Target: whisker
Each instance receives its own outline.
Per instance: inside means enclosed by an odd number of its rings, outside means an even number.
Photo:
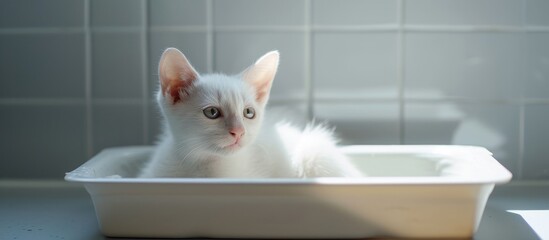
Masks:
[[[186,138],[186,139],[182,141],[178,141],[177,144],[177,145],[185,147],[183,146],[187,145],[187,143],[192,142],[198,140],[202,139],[200,138],[202,137],[192,137],[190,138]]]
[[[181,167],[185,161],[191,154],[192,153],[199,149],[200,149],[201,146],[197,146],[193,148],[183,157],[183,159],[179,161],[179,165],[177,166]]]

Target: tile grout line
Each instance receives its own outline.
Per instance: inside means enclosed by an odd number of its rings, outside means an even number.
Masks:
[[[405,66],[404,59],[404,51],[405,43],[404,45],[405,38],[403,29],[404,21],[404,0],[399,0],[397,8],[398,8],[398,27],[397,58],[398,90],[399,112],[399,142],[401,145],[405,144],[405,107],[404,84],[404,70]]]
[[[214,42],[213,21],[213,4],[212,0],[206,0],[206,49],[206,53],[207,71],[210,73],[214,71]]]
[[[525,137],[525,106],[526,105],[522,104],[519,107],[519,147],[518,152],[519,150],[519,156],[518,161],[516,165],[517,177],[518,180],[523,180],[523,173],[524,155],[524,151],[525,143],[524,145]]]
[[[427,104],[448,103],[476,104],[505,105],[528,105],[532,104],[539,105],[549,105],[549,99],[476,99],[461,97],[424,98],[419,98],[410,97],[402,99],[406,102],[410,102]],[[63,105],[67,106],[86,105],[86,99],[78,98],[0,98],[0,105],[32,105],[55,106],[59,106]],[[354,101],[363,102],[373,101],[380,102],[392,102],[399,101],[398,99],[387,97],[362,97],[358,96],[333,97],[335,96],[327,97],[318,96],[314,101],[325,101],[348,102]],[[120,105],[129,104],[142,104],[143,102],[142,98],[127,99],[105,98],[95,98],[91,100],[91,104],[116,104]],[[279,101],[302,102],[308,100],[301,97],[286,97],[283,99],[278,99],[273,96],[270,100]],[[148,99],[147,103],[154,103],[154,99]]]
[[[26,105],[59,106],[77,106],[79,105],[85,107],[88,101],[84,98],[68,98],[58,99],[36,98],[25,98],[9,99],[3,98],[5,99],[0,99],[0,105],[6,106],[7,105],[21,105],[19,106]]]
[[[92,156],[93,152],[93,124],[92,97],[92,43],[92,38],[90,29],[91,23],[91,0],[85,0],[84,5],[84,17],[85,55],[85,94],[86,116],[86,149],[88,158]]]
[[[148,117],[149,113],[148,109],[149,101],[149,86],[148,88],[149,72],[148,46],[149,44],[148,37],[149,15],[149,0],[141,0],[142,14],[141,40],[142,57],[141,61],[142,67],[142,95],[142,104],[143,136],[143,144],[147,144],[149,137],[149,126]]]
[[[522,104],[527,105],[549,105],[549,99],[495,99],[478,99],[463,97],[450,97],[428,98],[406,97],[405,96],[404,101],[409,102],[432,104],[444,102],[449,103],[480,104],[486,104],[499,105],[503,104],[520,105]],[[86,100],[81,98],[0,98],[0,105],[86,105]],[[387,97],[373,97],[351,96],[344,96],[340,97],[336,96],[320,96],[315,99],[318,101],[337,101],[341,102],[350,101],[372,101],[393,102],[398,101],[398,99]],[[107,103],[118,104],[137,104],[142,102],[141,98],[124,99],[110,98],[95,98],[90,100],[92,104],[103,104]],[[306,99],[301,97],[283,97],[288,100],[292,101],[306,101]],[[149,99],[147,103],[154,103],[154,99]],[[275,96],[271,96],[271,100],[276,98]]]
[[[304,64],[305,70],[304,83],[306,98],[306,109],[307,119],[313,120],[315,112],[314,111],[314,93],[313,72],[312,65],[313,57],[312,48],[313,42],[311,34],[312,6],[311,0],[305,0],[304,16],[305,20],[304,25]]]
[[[192,26],[168,27],[154,26],[150,27],[148,31],[159,32],[208,32],[211,27],[213,31],[228,32],[306,32],[369,32],[392,31],[415,32],[458,32],[469,33],[486,32],[499,33],[497,32],[510,33],[521,32],[544,33],[549,32],[549,26],[508,26],[486,25],[482,26],[464,25],[442,25],[438,26],[430,25],[389,25],[383,24],[361,25],[315,25],[314,27],[309,24],[308,29],[298,26],[288,26],[282,25],[278,26],[274,25],[270,26],[237,26],[200,26],[202,25]],[[78,27],[47,27],[43,28],[4,28],[0,29],[0,35],[19,34],[41,34],[64,33],[81,33],[87,30]],[[93,27],[89,26],[89,31],[94,32],[140,32],[142,27]],[[305,12],[310,11],[306,9]]]
[[[0,35],[7,35],[14,34],[12,35],[23,34],[58,34],[63,33],[67,34],[74,33],[85,33],[85,29],[81,27],[50,27],[38,28],[34,27],[32,28],[4,28],[0,29]],[[86,10],[86,6],[84,6],[84,10]],[[84,12],[84,18],[86,17]]]
[[[521,101],[519,108],[519,127],[518,132],[519,130],[518,142],[519,146],[518,147],[518,156],[517,163],[515,164],[517,175],[517,179],[522,180],[523,178],[524,153],[525,129],[525,101]],[[521,0],[521,27],[526,30],[526,0]],[[522,35],[526,35],[526,32],[523,32]],[[526,64],[525,59],[521,59],[525,62],[523,63]],[[524,37],[522,40],[524,41]]]

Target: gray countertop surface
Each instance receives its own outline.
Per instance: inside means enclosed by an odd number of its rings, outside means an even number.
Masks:
[[[78,185],[73,185],[58,183],[31,182],[19,183],[0,181],[0,240],[23,239],[81,239],[85,240],[106,239],[111,239],[102,235],[98,226],[92,202],[84,188]],[[473,239],[549,239],[549,182],[537,182],[535,183],[514,183],[496,187],[488,202],[478,231]]]

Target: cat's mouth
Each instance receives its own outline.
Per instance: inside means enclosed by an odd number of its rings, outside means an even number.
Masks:
[[[225,148],[230,149],[240,148],[240,144],[238,143],[235,143],[231,144],[225,147]]]
[[[231,151],[235,151],[241,148],[242,147],[240,139],[238,139],[236,140],[232,143],[221,148]]]

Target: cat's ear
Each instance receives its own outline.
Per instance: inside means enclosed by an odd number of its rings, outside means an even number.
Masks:
[[[265,104],[268,99],[273,80],[276,74],[279,63],[279,51],[271,51],[259,58],[256,62],[241,73],[242,79],[250,84],[255,88],[256,92],[256,100],[261,103]]]
[[[174,104],[180,101],[185,97],[189,95],[189,91],[193,84],[198,79],[199,75],[186,58],[177,48],[167,48],[162,55],[159,64],[159,74],[161,89],[163,96],[171,100],[173,104]]]

